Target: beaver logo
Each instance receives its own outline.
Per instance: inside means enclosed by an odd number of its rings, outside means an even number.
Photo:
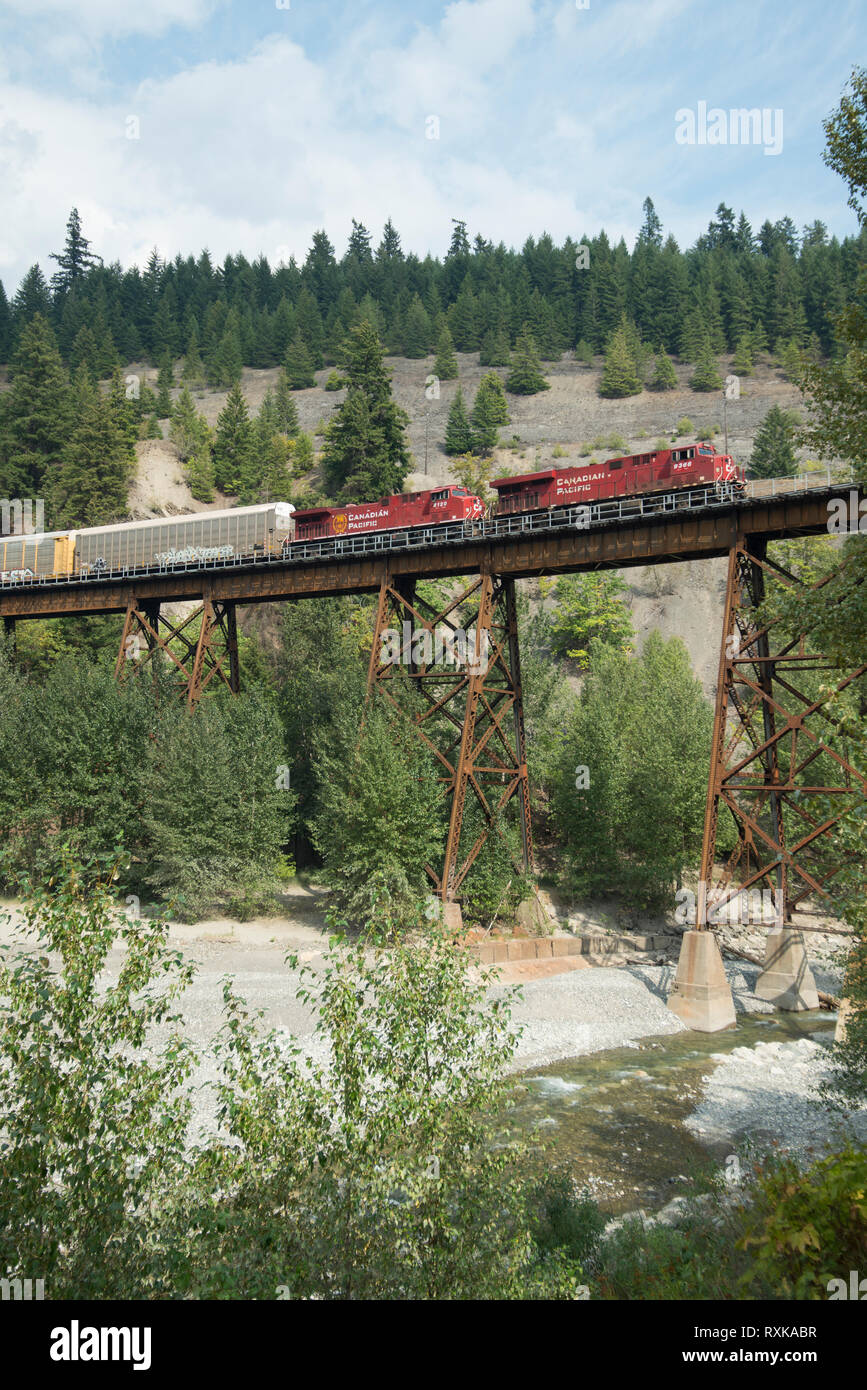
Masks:
[[[336,535],[342,535],[347,531],[348,521],[346,514],[335,514],[332,519],[333,530]]]

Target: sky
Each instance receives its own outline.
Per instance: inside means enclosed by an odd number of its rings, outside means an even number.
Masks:
[[[0,277],[10,295],[35,260],[50,275],[71,207],[77,206],[93,248],[107,262],[143,265],[154,246],[163,256],[236,253],[303,262],[313,231],[323,227],[340,257],[355,217],[372,231],[375,245],[390,215],[408,252],[445,254],[454,217],[467,221],[469,234],[516,247],[547,230],[557,242],[606,232],[633,245],[649,195],[665,228],[685,248],[704,230],[721,200],[757,226],[788,214],[799,228],[819,218],[841,238],[857,230],[841,180],[822,163],[823,120],[837,105],[852,68],[865,62],[867,7],[859,0],[820,7],[806,0],[492,0],[418,4],[412,0],[60,0],[0,0]],[[765,113],[756,140],[746,142],[732,112],[743,107]]]

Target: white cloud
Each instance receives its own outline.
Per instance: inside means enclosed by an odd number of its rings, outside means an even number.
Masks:
[[[131,34],[158,35],[175,25],[191,28],[200,25],[226,0],[132,0],[61,0],[4,0],[5,9],[30,18],[44,18],[76,30],[85,30],[89,35],[112,37]]]

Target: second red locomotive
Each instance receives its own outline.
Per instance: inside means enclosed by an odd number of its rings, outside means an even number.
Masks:
[[[373,531],[412,528],[426,529],[446,523],[479,520],[484,514],[484,505],[481,499],[462,486],[447,485],[436,489],[412,493],[390,495],[375,502],[341,506],[328,506],[296,511],[294,515],[295,541],[348,537]]]

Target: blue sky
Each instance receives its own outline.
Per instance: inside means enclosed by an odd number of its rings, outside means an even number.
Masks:
[[[143,263],[153,245],[166,257],[209,249],[217,260],[232,251],[303,260],[313,230],[324,226],[340,255],[355,216],[378,235],[390,214],[408,250],[443,254],[455,216],[486,237],[515,246],[547,229],[558,241],[606,230],[632,246],[646,195],[681,246],[692,244],[722,200],[755,223],[789,214],[799,227],[818,218],[840,237],[856,229],[841,180],[822,164],[822,119],[835,107],[852,67],[865,61],[867,11],[860,0],[842,0],[823,10],[807,0],[554,0],[460,0],[451,4],[246,0],[0,0],[0,275],[11,292],[34,259],[50,272],[49,251],[59,249],[69,208],[77,205],[94,248],[107,260]],[[677,111],[698,110],[700,101],[708,108],[782,111],[782,149],[768,155],[761,144],[678,144]]]

